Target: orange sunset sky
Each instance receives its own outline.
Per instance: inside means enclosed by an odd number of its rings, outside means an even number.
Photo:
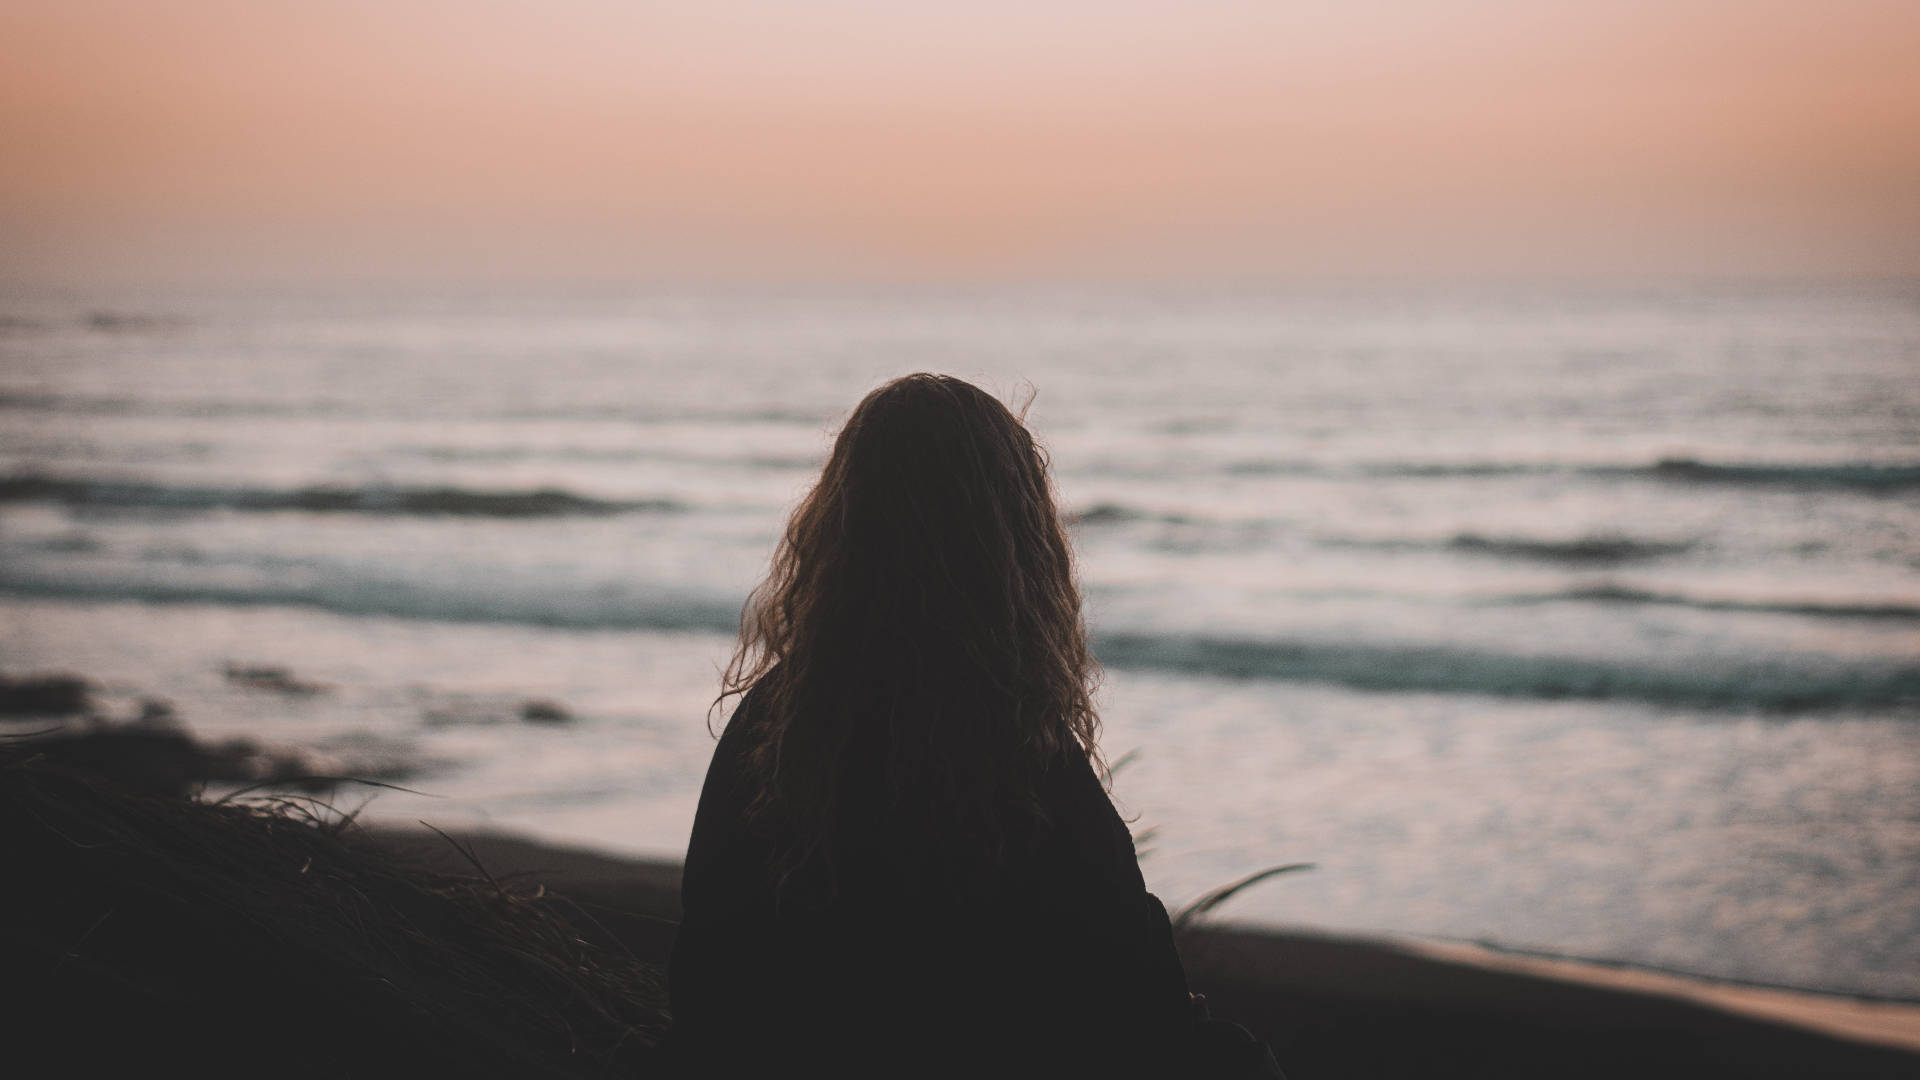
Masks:
[[[1396,2],[929,0],[674,0],[0,0],[0,277],[450,273],[554,275],[1180,275],[1342,272],[1920,273],[1920,3],[1915,0],[1403,0]]]

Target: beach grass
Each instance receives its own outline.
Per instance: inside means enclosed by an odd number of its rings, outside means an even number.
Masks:
[[[153,796],[50,760],[25,743],[0,749],[0,835],[7,837],[8,886],[0,892],[0,929],[12,999],[30,1003],[13,1017],[18,1054],[33,1046],[65,1076],[190,1060],[217,1074],[230,1067],[304,1076],[645,1076],[667,1019],[661,970],[596,937],[589,917],[539,885],[486,873],[463,876],[425,869],[384,848],[346,816],[309,797],[266,795],[209,801]]]
[[[36,1063],[37,1075],[132,1075],[183,1062],[209,1074],[246,1070],[282,1077],[628,1077],[663,1075],[655,1049],[669,1022],[661,973],[679,916],[678,863],[622,858],[495,834],[365,827],[308,795],[255,792],[212,801],[139,790],[21,742],[0,745],[0,834],[8,876],[0,893],[0,967],[12,1007],[1,1064]],[[1293,869],[1274,867],[1214,890],[1182,911],[1179,944],[1190,982],[1214,1011],[1268,1040],[1293,1080],[1410,1077],[1920,1077],[1920,1007],[1778,993],[1757,1008],[1742,988],[1565,963],[1540,971],[1497,957],[1297,931],[1213,926],[1203,916],[1240,890]]]

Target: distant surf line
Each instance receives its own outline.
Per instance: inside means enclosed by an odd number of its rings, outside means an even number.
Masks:
[[[512,490],[478,490],[452,486],[377,486],[315,485],[286,489],[240,486],[177,486],[134,481],[58,478],[24,475],[0,479],[0,503],[50,502],[72,507],[189,511],[228,510],[262,512],[283,511],[365,514],[521,518],[683,512],[687,505],[672,499],[609,499],[587,496],[552,487]]]
[[[1479,695],[1550,700],[1614,700],[1709,710],[1822,711],[1848,707],[1879,708],[1920,704],[1920,665],[1860,664],[1804,666],[1777,661],[1649,666],[1597,658],[1514,654],[1424,644],[1320,639],[1268,639],[1111,630],[1095,632],[1093,646],[1100,663],[1112,669],[1284,683],[1331,684],[1366,691]],[[738,629],[739,606],[708,597],[565,596],[532,587],[508,593],[418,586],[388,581],[341,581],[247,587],[168,580],[113,581],[0,572],[0,595],[73,601],[313,609],[339,615],[459,623],[511,624],[552,629],[733,633]]]
[[[1245,460],[1230,462],[1220,468],[1229,475],[1346,478],[1432,479],[1531,476],[1566,476],[1657,481],[1680,484],[1841,490],[1888,493],[1920,487],[1920,463],[1912,462],[1711,462],[1675,455],[1640,464],[1572,464],[1548,462],[1380,462],[1326,463],[1307,460]]]
[[[584,494],[553,486],[527,489],[476,489],[450,485],[312,485],[290,488],[208,485],[172,485],[133,480],[82,478],[23,474],[0,478],[0,504],[49,503],[77,509],[107,509],[177,513],[220,511],[503,518],[603,517],[626,514],[690,513],[699,508],[674,498],[616,499]],[[1446,539],[1326,537],[1315,542],[1322,547],[1382,550],[1438,550],[1566,564],[1616,564],[1685,554],[1695,542],[1601,534],[1562,539],[1460,533]],[[1255,520],[1232,522],[1103,502],[1067,515],[1069,526],[1094,528],[1142,522],[1188,527],[1240,530],[1269,527],[1276,523]]]
[[[720,409],[662,409],[636,405],[606,404],[560,409],[509,408],[486,410],[450,417],[431,410],[376,408],[332,398],[297,400],[206,398],[158,400],[111,394],[70,394],[0,389],[0,410],[61,415],[147,417],[213,420],[228,418],[305,418],[331,420],[415,420],[424,422],[454,419],[489,421],[597,421],[645,424],[748,424],[826,428],[836,417],[824,412],[776,408]]]

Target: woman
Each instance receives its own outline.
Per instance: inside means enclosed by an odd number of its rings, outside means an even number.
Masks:
[[[868,394],[842,429],[819,483],[793,514],[767,580],[749,602],[721,696],[742,695],[707,774],[686,859],[682,924],[669,972],[677,1056],[694,1075],[1190,1075],[1197,1023],[1164,908],[1144,887],[1129,836],[1095,773],[1097,718],[1089,693],[1094,677],[1067,540],[1051,493],[1045,456],[1018,419],[992,397],[960,379],[917,373]],[[1249,1054],[1270,1062],[1263,1046],[1238,1035]]]

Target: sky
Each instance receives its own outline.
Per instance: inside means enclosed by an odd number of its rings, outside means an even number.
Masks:
[[[1920,274],[1920,4],[1910,0],[1317,0],[525,0],[0,0],[0,277],[487,274],[507,276],[952,277],[1495,273]]]

